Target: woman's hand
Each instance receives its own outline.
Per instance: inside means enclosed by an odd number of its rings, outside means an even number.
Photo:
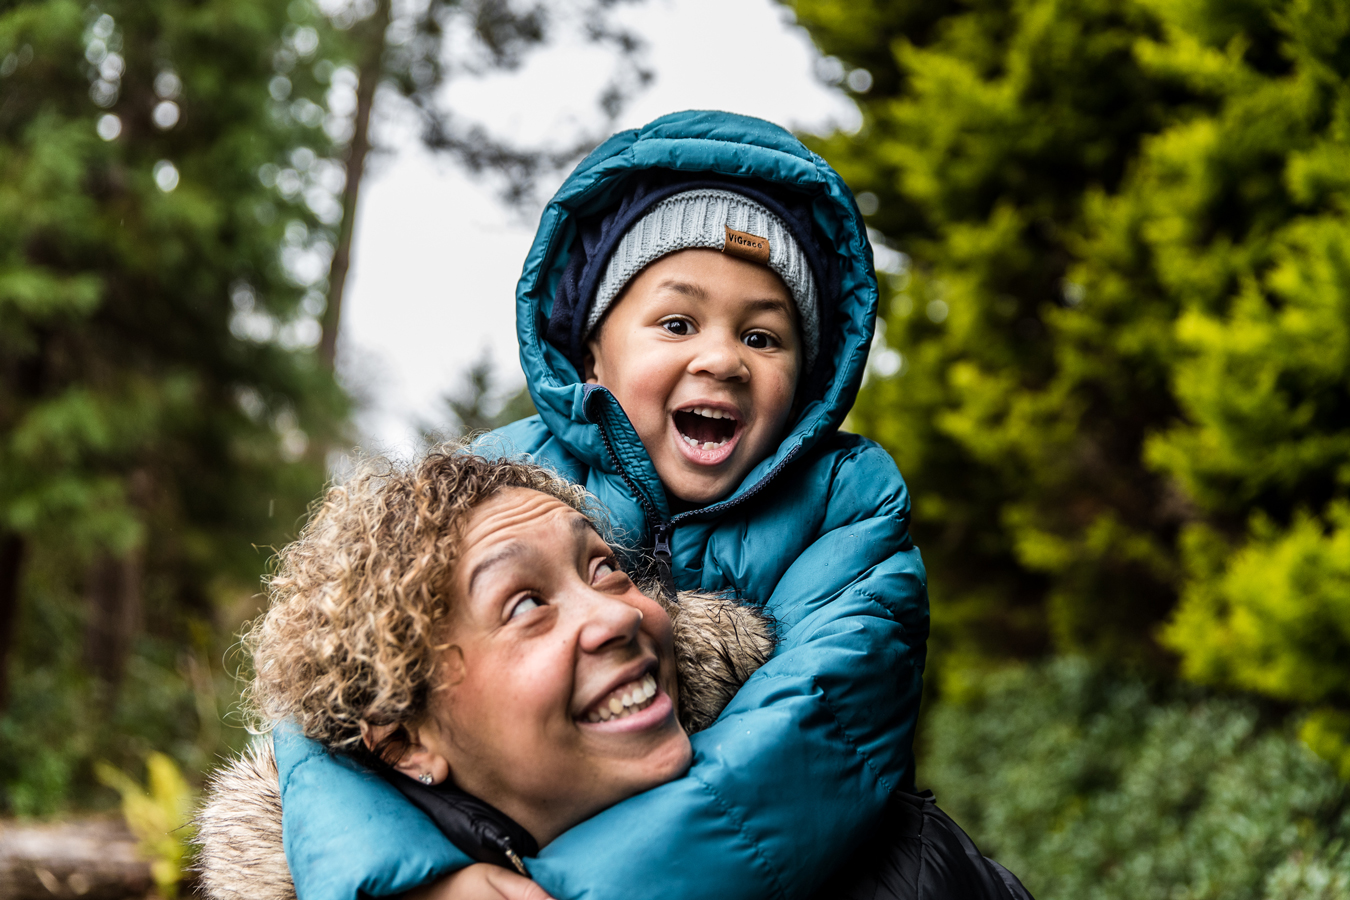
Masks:
[[[476,863],[433,883],[402,894],[402,900],[553,900],[538,884],[531,880],[501,867],[485,863]]]

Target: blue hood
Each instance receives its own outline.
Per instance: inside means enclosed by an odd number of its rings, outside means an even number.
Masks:
[[[851,193],[839,175],[787,131],[763,120],[723,112],[687,111],[663,116],[642,128],[621,132],[608,139],[580,163],[546,207],[517,288],[517,327],[521,362],[533,400],[546,427],[573,456],[592,468],[615,475],[614,458],[662,519],[670,518],[663,488],[639,439],[608,390],[585,384],[564,350],[547,342],[545,333],[555,294],[577,235],[577,219],[599,215],[618,203],[633,177],[650,169],[758,180],[809,202],[820,245],[836,255],[839,289],[834,312],[833,345],[820,348],[826,376],[817,398],[804,405],[774,454],[751,470],[733,494],[701,512],[707,514],[757,491],[783,464],[814,447],[838,429],[854,400],[862,378],[875,323],[878,292],[866,229]],[[597,423],[607,424],[611,446],[607,451]]]

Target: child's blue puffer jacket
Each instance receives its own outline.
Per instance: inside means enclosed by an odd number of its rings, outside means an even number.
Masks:
[[[895,789],[913,789],[913,729],[919,706],[928,622],[925,570],[908,533],[910,498],[894,463],[876,443],[838,431],[861,382],[875,323],[877,287],[865,228],[847,187],[832,169],[783,129],[759,120],[719,112],[683,112],[610,138],[581,163],[546,208],[517,291],[517,318],[522,362],[539,415],[504,429],[483,446],[527,453],[587,487],[607,508],[629,541],[651,548],[657,531],[668,536],[679,589],[723,590],[767,607],[779,623],[781,640],[774,658],[750,678],[713,726],[693,737],[694,762],[687,776],[621,803],[563,834],[528,863],[533,876],[554,898],[794,898],[807,896],[856,845]],[[634,172],[654,167],[762,179],[809,198],[819,231],[838,254],[840,300],[834,317],[833,376],[817,400],[806,405],[774,455],[754,468],[732,496],[705,509],[673,515],[644,447],[609,391],[580,383],[575,367],[541,335],[576,229],[573,217],[590,215],[612,204]],[[300,900],[346,900],[399,893],[470,862],[389,784],[291,734],[275,739],[283,793],[285,847]]]

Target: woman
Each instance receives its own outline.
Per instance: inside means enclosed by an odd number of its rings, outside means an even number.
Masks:
[[[691,761],[689,733],[708,723],[772,649],[771,625],[756,611],[719,598],[689,594],[667,607],[637,588],[602,534],[604,524],[582,490],[534,465],[451,452],[435,453],[408,469],[369,469],[345,486],[333,488],[298,540],[283,551],[271,588],[272,607],[249,635],[256,671],[249,698],[264,722],[293,721],[305,736],[384,775],[477,863],[431,885],[424,896],[529,896],[527,858],[559,834],[625,798],[681,777]],[[204,886],[212,897],[283,897],[291,890],[280,855],[276,775],[265,754],[256,754],[226,771],[200,821]],[[901,804],[876,828],[863,857],[845,864],[827,889],[830,896],[914,896],[935,832],[922,801]],[[1002,881],[962,844],[943,857],[955,877],[990,890],[949,892],[943,896],[997,896]],[[657,835],[651,852],[666,852]]]

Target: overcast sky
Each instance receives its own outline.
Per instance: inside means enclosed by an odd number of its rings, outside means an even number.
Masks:
[[[367,449],[405,454],[413,448],[418,420],[436,421],[437,398],[457,384],[462,371],[485,351],[491,353],[507,387],[523,384],[514,335],[514,288],[533,234],[537,213],[511,212],[496,199],[495,186],[428,155],[387,110],[376,140],[393,150],[376,157],[363,184],[355,231],[352,273],[344,306],[339,362],[347,380],[368,403],[359,423]],[[803,31],[771,0],[649,0],[621,10],[621,20],[648,42],[644,60],[656,79],[625,108],[616,128],[636,127],[664,113],[691,108],[723,109],[762,117],[794,129],[822,132],[834,126],[856,127],[859,115],[842,90],[827,87],[815,77],[818,54]],[[455,111],[484,123],[496,133],[529,140],[577,130],[578,123],[599,122],[593,100],[612,70],[612,59],[576,39],[535,55],[521,71],[476,82],[461,79],[449,92]]]

